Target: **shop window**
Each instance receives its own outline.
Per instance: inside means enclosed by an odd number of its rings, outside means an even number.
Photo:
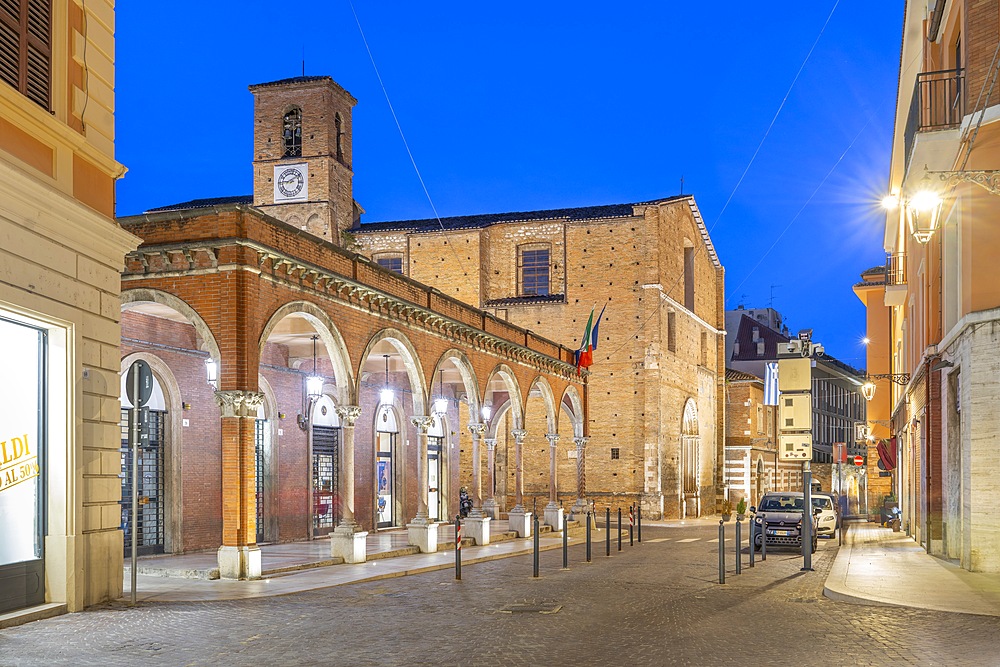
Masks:
[[[550,244],[533,244],[519,247],[518,252],[519,293],[521,296],[546,295],[550,294]]]
[[[283,128],[282,133],[284,145],[284,150],[283,157],[300,157],[302,154],[302,146],[301,142],[302,134],[302,113],[300,109],[296,108],[291,110],[285,114],[283,121]]]
[[[375,256],[375,260],[378,265],[388,270],[399,274],[403,274],[402,254],[384,253]]]
[[[51,43],[50,30],[51,8],[50,0],[24,0],[20,2],[0,2],[0,79],[11,86],[46,110],[50,109],[51,60]]]

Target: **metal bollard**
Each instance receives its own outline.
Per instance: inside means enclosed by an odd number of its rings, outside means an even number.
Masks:
[[[736,574],[740,576],[741,572],[742,561],[741,554],[741,544],[742,540],[741,533],[741,520],[737,517],[735,529],[735,534],[736,544],[735,548],[736,560]]]
[[[762,562],[766,561],[766,541],[767,537],[766,528],[766,515],[762,519],[761,525],[760,527],[762,540],[761,555],[761,560]]]
[[[460,514],[455,517],[455,576],[456,580],[462,580],[461,567],[461,527]]]
[[[634,510],[632,505],[630,505],[629,510],[629,545],[634,547],[634,525],[635,521],[634,516]]]
[[[752,514],[751,517],[749,527],[750,532],[749,539],[750,552],[749,563],[749,567],[755,567],[754,561],[755,559],[755,537],[756,525],[754,516]]]
[[[618,520],[617,524],[618,534],[618,551],[622,550],[621,522],[621,508],[619,507],[617,511]]]
[[[611,526],[610,520],[611,515],[610,506],[606,508],[606,522],[605,526],[606,534],[606,556],[610,558],[611,552],[610,528]]]
[[[537,515],[534,516],[533,547],[533,577],[535,578],[539,577],[539,521]]]
[[[568,520],[565,514],[563,520],[562,542],[563,544],[563,569],[569,569],[568,558]]]
[[[724,521],[720,520],[719,523],[719,584],[725,584],[725,561],[724,546],[725,534]]]
[[[586,515],[586,519],[587,523],[586,528],[586,561],[591,563],[591,513],[588,511]]]
[[[637,504],[637,524],[638,542],[641,543],[642,541],[642,534],[641,527],[642,529],[641,516],[641,506]]]

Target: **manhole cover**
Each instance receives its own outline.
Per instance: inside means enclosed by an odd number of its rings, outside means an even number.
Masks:
[[[543,603],[541,604],[529,603],[510,604],[499,611],[506,613],[522,613],[526,612],[548,614],[555,614],[561,609],[562,605],[554,603]]]

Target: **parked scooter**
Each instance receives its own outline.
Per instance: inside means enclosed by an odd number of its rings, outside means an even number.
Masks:
[[[473,507],[473,502],[465,487],[460,488],[460,514],[462,518],[468,517]]]

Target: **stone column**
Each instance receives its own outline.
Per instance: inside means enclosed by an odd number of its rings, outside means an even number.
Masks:
[[[469,430],[472,435],[472,494],[473,508],[469,516],[465,521],[466,530],[465,534],[474,540],[477,545],[485,545],[490,543],[490,525],[491,517],[484,515],[482,507],[482,491],[481,466],[479,444],[482,436],[486,429],[486,424],[473,423],[468,425]]]
[[[428,511],[428,476],[427,453],[427,431],[433,424],[433,417],[427,416],[412,416],[410,422],[417,430],[418,449],[417,454],[417,469],[418,499],[417,512],[412,522],[407,525],[409,545],[418,546],[422,552],[428,553],[437,551],[437,525],[429,520]]]
[[[557,447],[560,437],[558,434],[550,433],[545,436],[549,442],[550,452],[550,478],[549,501],[544,510],[544,523],[552,527],[554,531],[562,531],[563,510],[558,501],[557,470]]]
[[[215,392],[215,399],[221,411],[222,495],[222,543],[217,554],[220,577],[226,579],[258,579],[261,575],[261,554],[256,542],[256,510],[255,421],[258,407],[263,401],[263,393],[239,390],[228,390]]]
[[[510,432],[515,440],[515,506],[508,514],[509,526],[510,530],[516,531],[519,537],[531,537],[531,512],[527,512],[523,504],[523,458],[522,451],[524,438],[528,435],[525,430],[515,429]]]
[[[499,515],[495,493],[495,458],[496,438],[484,438],[487,449],[487,492],[483,507],[484,514],[489,515],[492,519],[497,520]]]
[[[576,447],[577,498],[571,510],[571,518],[576,519],[585,518],[589,507],[586,497],[586,478],[585,473],[586,447],[590,437],[574,437],[574,443]]]
[[[361,413],[360,406],[339,406],[335,409],[342,423],[343,440],[340,455],[339,491],[340,495],[341,519],[340,523],[330,535],[331,543],[331,556],[341,558],[347,563],[358,563],[366,561],[366,545],[367,531],[362,531],[355,521],[355,424]]]

